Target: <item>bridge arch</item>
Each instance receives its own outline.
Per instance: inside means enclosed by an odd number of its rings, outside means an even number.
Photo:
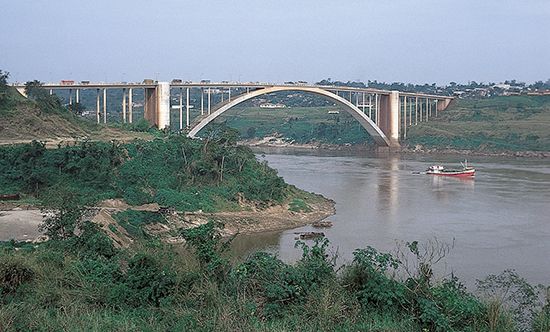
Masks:
[[[288,87],[269,87],[253,91],[239,96],[221,107],[203,119],[191,129],[187,136],[193,138],[207,125],[223,113],[239,104],[256,97],[271,93],[283,91],[299,91],[308,92],[324,96],[344,107],[344,110],[354,117],[368,132],[379,146],[390,146],[390,142],[388,138],[376,124],[354,104],[347,100],[329,91],[320,88],[312,87],[306,87],[290,86]]]

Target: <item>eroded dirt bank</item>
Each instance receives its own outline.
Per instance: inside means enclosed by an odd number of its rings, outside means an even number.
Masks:
[[[242,211],[209,213],[197,212],[165,212],[156,204],[150,204],[132,207],[120,200],[107,200],[92,209],[95,210],[92,220],[102,228],[113,240],[117,247],[128,247],[133,241],[128,234],[113,218],[114,214],[128,209],[163,213],[165,222],[146,225],[145,230],[150,234],[159,236],[169,242],[182,242],[177,235],[178,230],[195,227],[211,220],[219,221],[226,226],[222,232],[226,236],[237,234],[247,234],[274,231],[299,227],[327,218],[335,213],[334,202],[319,195],[311,194],[307,202],[310,211],[291,211],[289,202],[264,208],[250,208]],[[38,208],[31,206],[19,206],[15,203],[9,204],[0,204],[0,241],[14,240],[23,241],[32,241],[42,235],[38,229],[45,216]]]

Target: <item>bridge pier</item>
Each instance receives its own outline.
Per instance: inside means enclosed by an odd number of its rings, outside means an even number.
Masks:
[[[164,129],[170,126],[170,84],[167,82],[158,82],[156,87],[152,88],[144,88],[144,117],[149,123],[154,124],[157,128]]]
[[[390,147],[399,147],[399,97],[399,91],[391,91],[389,95],[380,95],[379,99],[380,101],[380,109],[379,114],[380,118],[378,122],[378,125],[382,131],[390,141]]]

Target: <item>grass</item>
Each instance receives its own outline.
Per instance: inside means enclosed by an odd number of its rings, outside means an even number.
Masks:
[[[412,146],[419,144],[429,147],[496,151],[508,150],[513,151],[531,150],[536,151],[550,151],[550,101],[550,96],[510,96],[508,97],[499,97],[477,100],[458,100],[436,118],[432,118],[429,122],[423,123],[409,128],[406,143]]]
[[[218,121],[223,121],[230,127],[237,129],[240,133],[242,138],[256,138],[279,134],[285,138],[300,143],[320,142],[334,144],[354,144],[371,141],[368,133],[350,115],[341,108],[335,107],[295,107],[279,109],[265,109],[254,107],[237,108],[229,111],[220,117]],[[339,111],[339,114],[329,114],[329,111]]]

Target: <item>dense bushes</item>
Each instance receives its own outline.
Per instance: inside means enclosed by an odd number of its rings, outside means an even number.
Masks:
[[[240,262],[231,262],[227,255],[230,241],[219,237],[218,224],[210,223],[182,232],[187,242],[187,249],[172,247],[152,239],[139,241],[130,249],[115,249],[93,225],[84,222],[82,233],[71,238],[55,240],[27,249],[16,250],[11,243],[0,251],[0,321],[4,330],[46,329],[51,330],[73,329],[82,330],[233,330],[245,331],[260,330],[342,331],[355,330],[378,331],[510,331],[531,330],[531,324],[521,328],[506,307],[496,310],[492,302],[485,302],[466,291],[456,278],[435,282],[430,276],[431,265],[424,261],[417,265],[424,271],[402,272],[406,264],[400,255],[381,253],[370,247],[356,251],[352,262],[340,271],[327,253],[328,241],[324,239],[309,245],[297,241],[303,255],[295,264],[287,264],[272,254],[259,252]],[[548,304],[534,312],[533,331],[546,331],[548,324]],[[423,258],[414,241],[408,247],[413,254],[410,259]],[[489,278],[487,282],[509,283],[509,275]],[[145,221],[152,216],[138,216]]]
[[[246,147],[236,146],[235,141],[229,140],[223,132],[202,141],[189,139],[182,136],[171,136],[147,142],[139,141],[123,145],[116,143],[84,142],[76,146],[47,150],[43,143],[35,142],[29,144],[0,148],[0,189],[3,193],[20,192],[46,200],[60,191],[71,191],[87,205],[108,198],[124,198],[128,203],[136,205],[153,202],[187,211],[201,210],[211,212],[236,202],[238,194],[249,200],[262,204],[282,200],[285,196],[286,185],[274,170],[256,161],[254,154]]]

